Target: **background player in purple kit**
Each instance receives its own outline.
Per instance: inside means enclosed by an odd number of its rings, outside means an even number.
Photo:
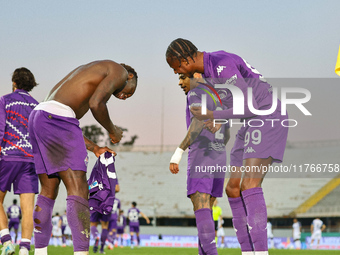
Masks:
[[[193,79],[180,75],[179,84],[187,96],[186,118],[188,131],[186,136],[180,145],[176,150],[170,161],[170,171],[174,174],[179,173],[179,163],[183,153],[189,146],[187,176],[187,195],[191,200],[193,204],[198,232],[199,242],[198,246],[199,250],[199,254],[217,254],[214,221],[212,215],[212,207],[217,197],[222,197],[223,191],[225,172],[221,171],[211,172],[205,170],[218,165],[221,169],[226,166],[226,150],[225,146],[230,136],[228,128],[224,124],[215,135],[204,128],[204,122],[197,119],[190,113],[190,107],[197,106],[201,106],[202,98],[206,96],[207,108],[213,110],[217,109],[222,111],[221,102],[217,103],[219,96],[216,90],[206,83],[200,74],[195,73]],[[196,171],[200,169],[203,171]]]
[[[22,236],[19,254],[27,254],[30,249],[30,245],[33,228],[32,216],[34,205],[34,197],[38,190],[38,177],[35,171],[32,146],[30,136],[28,130],[28,119],[31,112],[38,103],[28,92],[32,90],[37,84],[31,71],[23,67],[15,70],[12,76],[12,87],[13,93],[5,95],[0,98],[0,143],[1,147],[0,162],[0,231],[1,241],[4,246],[3,249],[4,254],[14,254],[14,248],[9,233],[7,219],[3,204],[4,199],[7,191],[11,191],[11,187],[13,183],[14,194],[20,194],[20,203],[22,211]]]
[[[140,242],[140,238],[139,235],[140,231],[139,226],[139,214],[145,219],[147,224],[150,224],[150,221],[148,217],[137,208],[136,209],[137,204],[136,202],[132,202],[131,204],[132,206],[133,207],[128,210],[128,215],[130,232],[131,244],[131,248],[133,248],[133,237],[135,233],[136,235],[137,240],[136,245],[137,246],[138,246]]]
[[[13,203],[7,210],[7,215],[9,220],[8,227],[8,228],[10,232],[13,226],[15,233],[15,242],[13,243],[17,243],[17,239],[18,231],[19,226],[22,215],[21,214],[21,210],[20,206],[17,205],[17,200],[15,199],[14,198]]]
[[[108,248],[111,249],[112,249],[116,239],[117,227],[117,222],[119,214],[120,209],[121,207],[121,203],[119,199],[115,197],[112,209],[111,216],[109,223],[109,233],[108,237],[109,243],[110,243]],[[117,184],[116,187],[116,193],[119,191],[119,184]],[[118,191],[117,190],[118,188]]]
[[[30,115],[29,127],[32,138],[33,151],[36,169],[41,183],[41,192],[38,196],[34,212],[35,242],[35,254],[47,254],[48,241],[51,233],[51,216],[61,179],[67,190],[67,216],[72,235],[75,254],[88,254],[90,231],[90,218],[86,174],[88,158],[86,149],[91,151],[98,157],[106,151],[114,153],[110,148],[100,147],[82,135],[79,125],[79,121],[90,109],[95,119],[108,131],[112,143],[118,143],[122,137],[122,131],[112,123],[106,104],[112,95],[120,99],[125,100],[134,94],[137,84],[137,74],[134,69],[129,66],[108,60],[96,61],[78,67],[72,71],[55,86],[48,95],[44,102],[39,104]]]
[[[268,254],[266,226],[267,218],[267,212],[261,185],[266,172],[265,168],[275,162],[282,162],[288,133],[288,128],[278,124],[274,125],[269,121],[264,121],[265,124],[260,127],[252,127],[248,123],[253,119],[276,119],[279,124],[286,113],[281,114],[280,101],[273,102],[272,88],[257,70],[251,66],[243,59],[237,55],[221,51],[209,53],[198,51],[197,47],[188,40],[178,38],[169,45],[166,54],[166,58],[169,65],[175,72],[190,77],[196,72],[200,73],[213,84],[227,84],[231,90],[236,86],[242,91],[244,98],[248,99],[248,88],[252,88],[252,101],[254,109],[263,110],[268,110],[277,103],[272,114],[262,115],[253,114],[248,107],[248,100],[244,100],[244,115],[233,115],[233,96],[228,88],[223,103],[229,109],[221,111],[215,111],[207,110],[207,114],[203,115],[200,107],[193,107],[191,111],[195,117],[201,120],[226,119],[242,119],[247,122],[239,131],[231,155],[231,166],[241,167],[245,161],[244,166],[253,168],[259,171],[250,171],[245,173],[242,183],[239,174],[230,178],[226,189],[233,216],[233,222],[237,237],[241,245],[242,254],[250,254],[263,255]],[[259,125],[257,121],[253,126]]]
[[[123,240],[124,232],[126,225],[126,217],[124,215],[124,210],[120,210],[119,213],[119,215],[117,221],[117,241],[118,245],[120,245],[121,249],[123,246]]]

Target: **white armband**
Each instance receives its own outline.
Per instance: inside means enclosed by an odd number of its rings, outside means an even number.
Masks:
[[[178,147],[175,152],[171,158],[170,163],[174,163],[179,164],[180,160],[181,162],[182,155],[184,151],[183,149],[182,151],[182,149]]]

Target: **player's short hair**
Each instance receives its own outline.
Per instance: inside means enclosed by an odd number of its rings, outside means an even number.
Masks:
[[[136,86],[137,84],[138,76],[136,71],[135,70],[135,69],[130,66],[123,63],[120,63],[120,65],[121,65],[125,68],[127,72],[133,74],[134,78],[136,81]]]
[[[13,72],[12,79],[12,83],[13,81],[16,85],[16,88],[21,89],[22,89],[29,92],[30,91],[36,86],[39,84],[37,83],[36,83],[34,75],[31,72],[31,71],[24,67],[20,67],[22,68],[18,68]]]
[[[189,57],[193,60],[195,59],[193,59],[197,54],[198,49],[197,48],[191,41],[185,39],[179,38],[171,42],[167,49],[166,54],[166,58],[177,58],[177,60],[181,62],[182,59],[185,59],[188,63],[188,57]]]
[[[58,216],[59,216],[59,213],[57,211],[55,215]]]
[[[135,208],[137,204],[136,202],[132,202],[132,204]]]
[[[184,80],[187,78],[184,74],[179,74],[179,79]]]
[[[15,198],[13,201],[14,206],[15,205],[17,204],[17,200]]]

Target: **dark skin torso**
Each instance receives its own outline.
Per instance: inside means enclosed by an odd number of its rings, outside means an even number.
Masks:
[[[97,103],[106,103],[114,91],[122,89],[126,83],[127,77],[127,71],[121,66],[113,61],[105,60],[103,61],[98,61],[83,65],[75,69],[64,78],[56,85],[53,88],[45,100],[45,101],[54,100],[69,106],[72,108],[76,115],[77,119],[81,119],[90,108],[90,102]]]

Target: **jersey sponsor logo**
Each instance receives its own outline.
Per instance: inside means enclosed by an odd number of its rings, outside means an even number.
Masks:
[[[93,183],[89,185],[89,189],[90,191],[93,187],[94,188],[98,186],[98,181],[94,181]]]
[[[236,83],[237,78],[237,74],[234,74],[232,77],[227,80],[226,80],[225,84],[230,85],[235,85]]]
[[[218,75],[219,76],[221,72],[222,72],[225,67],[226,69],[226,66],[219,66],[216,68]]]
[[[248,147],[245,151],[244,153],[255,153],[256,152],[252,147]]]
[[[189,108],[194,107],[200,107],[203,105],[200,103],[193,103],[191,104],[190,104]]]
[[[209,142],[208,146],[209,150],[220,151],[225,151],[226,149],[225,145],[223,143],[215,142]],[[222,139],[224,138],[223,136]]]

